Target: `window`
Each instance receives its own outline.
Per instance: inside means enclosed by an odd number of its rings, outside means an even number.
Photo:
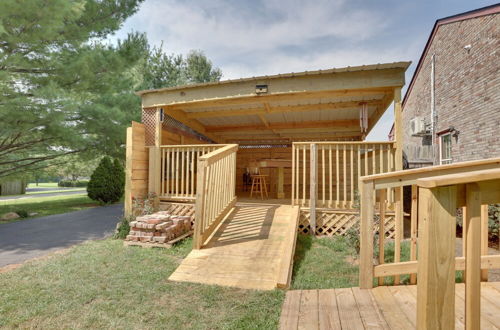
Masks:
[[[451,134],[450,132],[440,135],[439,139],[440,159],[440,164],[451,164],[452,162],[452,158],[451,153],[452,147]]]

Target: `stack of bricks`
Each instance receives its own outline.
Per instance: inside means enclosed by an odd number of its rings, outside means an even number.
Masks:
[[[149,215],[140,216],[130,223],[131,228],[129,234],[126,238],[127,241],[145,242],[154,243],[166,243],[190,231],[191,231],[191,216],[180,216],[172,215],[165,211],[162,211]]]

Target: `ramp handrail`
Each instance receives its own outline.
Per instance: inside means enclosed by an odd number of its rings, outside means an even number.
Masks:
[[[197,183],[195,213],[195,228],[193,242],[193,246],[196,250],[202,248],[206,241],[215,230],[223,219],[233,208],[237,200],[235,191],[236,177],[236,153],[238,149],[238,144],[229,144],[217,150],[213,151],[198,158],[197,171]]]

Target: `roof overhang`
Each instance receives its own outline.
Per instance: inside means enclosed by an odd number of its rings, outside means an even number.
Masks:
[[[142,99],[143,108],[162,108],[165,113],[217,142],[235,142],[254,139],[298,141],[303,140],[323,140],[344,138],[359,139],[367,132],[362,133],[360,129],[359,112],[363,103],[368,108],[368,133],[394,99],[394,89],[404,86],[405,72],[411,62],[392,63],[371,65],[239,79],[138,92]],[[258,89],[265,85],[264,92]]]

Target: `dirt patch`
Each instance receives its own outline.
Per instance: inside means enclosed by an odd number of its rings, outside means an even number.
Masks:
[[[352,256],[347,256],[345,259],[346,262],[354,266],[359,266],[359,259]]]

